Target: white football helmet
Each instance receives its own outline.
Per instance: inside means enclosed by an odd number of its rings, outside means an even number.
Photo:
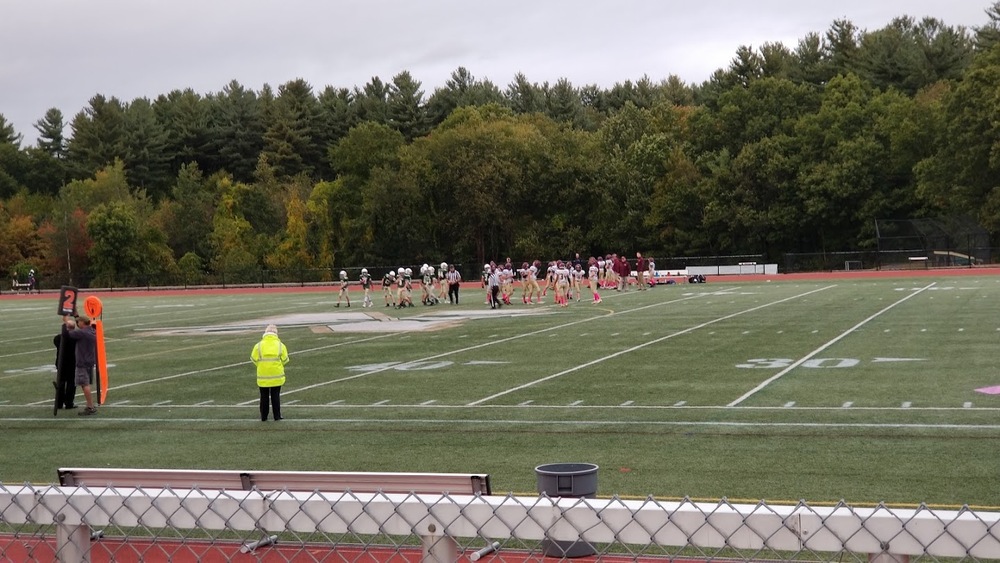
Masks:
[[[426,275],[433,276],[435,273],[435,268],[432,266],[428,266],[427,270]]]
[[[440,269],[442,270],[446,270],[448,268],[448,264],[446,262],[442,262],[440,265]]]
[[[399,275],[403,275],[405,273],[405,269],[403,267],[399,267],[397,270],[397,274]]]
[[[347,277],[347,272],[343,270],[342,269],[339,273],[340,279],[346,279]]]
[[[367,268],[362,268],[360,273],[363,274],[368,274],[368,272]]]
[[[411,276],[412,274],[412,269],[410,268],[405,268],[404,272],[406,276]]]

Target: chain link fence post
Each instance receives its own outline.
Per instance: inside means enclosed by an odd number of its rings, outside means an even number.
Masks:
[[[61,512],[55,515],[56,525],[56,560],[60,563],[86,563],[90,561],[91,532],[89,526],[82,524],[78,525],[65,523],[66,515]]]
[[[431,523],[426,526],[426,533],[421,534],[422,554],[421,559],[422,563],[457,563],[459,555],[458,543],[452,538],[444,534],[439,532],[436,524]]]

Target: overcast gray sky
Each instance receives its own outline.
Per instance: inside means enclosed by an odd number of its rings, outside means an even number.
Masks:
[[[701,83],[716,69],[727,66],[738,46],[780,41],[793,48],[807,32],[824,32],[835,19],[847,18],[863,29],[876,30],[897,16],[935,17],[949,25],[980,26],[987,22],[985,10],[993,0],[503,0],[5,0],[0,7],[0,110],[30,145],[37,136],[33,125],[51,107],[60,108],[68,122],[98,93],[128,101],[190,87],[201,94],[218,91],[233,78],[254,91],[266,83],[276,86],[301,77],[315,88],[364,86],[374,75],[387,82],[400,71],[409,70],[428,96],[462,65],[478,79],[488,78],[503,89],[519,71],[532,82],[554,82],[563,76],[577,86],[593,83],[603,87],[648,75],[654,82],[674,73],[689,83]]]

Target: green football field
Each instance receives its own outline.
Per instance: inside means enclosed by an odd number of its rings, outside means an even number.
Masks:
[[[336,308],[336,290],[200,291],[102,295],[111,387],[98,416],[80,417],[70,410],[52,414],[53,337],[58,330],[57,295],[0,297],[0,482],[52,483],[60,466],[276,470],[479,472],[491,474],[495,491],[534,492],[536,465],[561,461],[599,464],[599,494],[631,496],[866,502],[999,505],[1000,392],[1000,277],[941,277],[739,282],[716,278],[703,285],[660,286],[647,292],[604,292],[604,303],[542,304],[488,309],[480,289],[463,289],[463,304],[405,309],[375,308]],[[260,422],[251,350],[268,322],[275,322],[292,355],[282,396],[284,421]]]

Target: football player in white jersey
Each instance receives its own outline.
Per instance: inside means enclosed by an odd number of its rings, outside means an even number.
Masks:
[[[532,303],[531,299],[534,295],[537,303],[542,303],[542,292],[538,282],[539,269],[541,265],[540,260],[535,260],[527,269],[527,274],[525,278],[526,284],[526,292],[527,303]]]
[[[502,269],[500,274],[501,278],[501,297],[503,302],[508,305],[512,305],[510,299],[514,290],[514,273],[512,268],[509,264],[505,264]]]
[[[447,262],[442,262],[437,272],[436,280],[437,294],[438,299],[442,302],[447,298],[448,290],[447,274],[448,266]]]
[[[569,293],[570,289],[570,271],[561,260],[554,265],[553,276],[555,284],[555,302],[563,307],[568,306]]]
[[[395,273],[390,269],[384,276],[382,282],[382,287],[385,304],[386,307],[395,307],[396,303],[393,287],[395,284]]]
[[[542,296],[546,295],[547,291],[551,289],[555,290],[556,286],[556,276],[555,271],[557,268],[557,263],[554,261],[550,261],[547,267],[544,286],[542,290]]]
[[[574,268],[571,272],[573,293],[575,294],[575,299],[578,303],[581,299],[582,289],[586,273],[583,269],[581,263],[576,263]]]
[[[339,308],[342,301],[346,299],[346,307],[350,308],[350,301],[348,291],[349,283],[347,271],[341,270],[339,273],[339,280],[340,288],[337,302],[334,306]]]
[[[362,268],[360,274],[359,280],[364,292],[363,308],[369,308],[373,306],[373,303],[371,298],[372,284],[372,279],[368,272],[367,268]]]
[[[593,294],[593,304],[601,303],[601,299],[598,288],[599,282],[599,271],[598,260],[592,256],[589,261],[588,277],[589,275],[590,288]]]

